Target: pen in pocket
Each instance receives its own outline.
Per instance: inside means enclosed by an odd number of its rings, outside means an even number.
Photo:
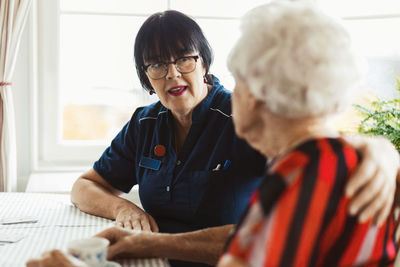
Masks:
[[[217,166],[213,169],[211,170],[214,171],[224,170],[228,169],[231,164],[231,161],[230,160],[226,160],[223,165],[221,163],[217,164]]]

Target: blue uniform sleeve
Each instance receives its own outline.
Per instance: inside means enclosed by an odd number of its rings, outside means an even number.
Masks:
[[[137,182],[135,174],[135,166],[136,142],[135,138],[136,134],[136,125],[135,114],[131,120],[127,123],[113,140],[111,144],[103,153],[99,160],[95,161],[93,168],[102,178],[115,188],[126,193],[128,193]]]

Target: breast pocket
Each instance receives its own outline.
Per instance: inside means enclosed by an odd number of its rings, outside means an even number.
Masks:
[[[236,203],[235,194],[235,184],[234,173],[229,170],[220,170],[218,171],[202,171],[194,172],[191,178],[192,180],[190,188],[191,193],[190,196],[190,205],[197,223],[203,226],[214,226],[228,223],[232,223],[232,217],[234,217]]]

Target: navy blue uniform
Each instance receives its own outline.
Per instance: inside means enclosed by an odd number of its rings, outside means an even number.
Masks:
[[[194,110],[192,114],[192,125],[179,156],[175,152],[174,145],[173,118],[170,112],[159,102],[137,109],[130,120],[115,138],[98,161],[94,165],[94,169],[112,186],[124,192],[129,192],[133,185],[138,184],[140,197],[144,210],[155,218],[161,232],[184,232],[209,227],[237,223],[247,204],[251,193],[258,187],[265,172],[265,158],[250,147],[235,135],[233,125],[231,113],[231,97],[230,92],[224,89],[219,83],[218,79],[214,77],[213,87],[207,96]],[[165,155],[157,156],[154,151],[156,145],[163,145],[166,149]]]

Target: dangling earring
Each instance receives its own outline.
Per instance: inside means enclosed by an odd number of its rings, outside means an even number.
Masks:
[[[207,80],[206,76],[204,76],[204,80],[203,80],[205,84],[207,84]]]
[[[152,90],[150,90],[149,93],[151,95],[153,95],[155,92]]]

